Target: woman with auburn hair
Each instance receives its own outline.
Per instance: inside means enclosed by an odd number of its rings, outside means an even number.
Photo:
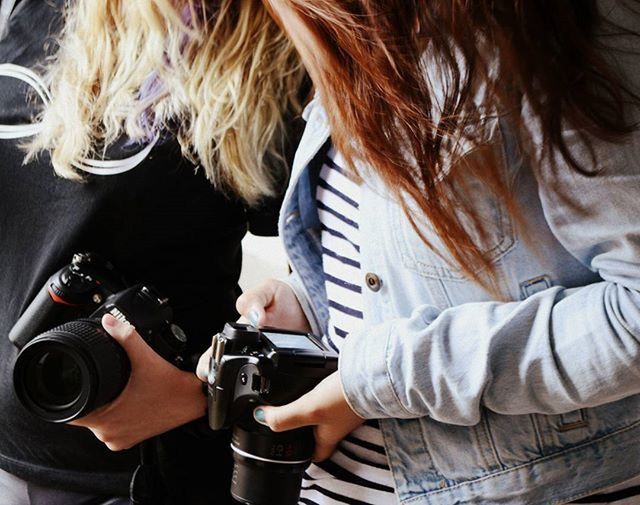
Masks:
[[[340,354],[339,370],[302,398],[284,407],[258,407],[253,417],[277,431],[313,424],[316,436],[315,463],[306,472],[300,503],[541,504],[577,502],[640,503],[640,70],[640,6],[634,1],[582,0],[498,1],[340,0],[268,0],[269,8],[296,46],[318,92],[303,114],[307,121],[281,213],[280,229],[294,272],[289,282],[269,281],[244,294],[236,304],[241,313],[262,325],[317,331]]]
[[[135,503],[194,505],[233,502],[228,491],[231,470],[228,435],[210,435],[196,423],[172,430],[204,415],[207,403],[195,374],[179,370],[151,351],[132,328],[105,316],[104,327],[128,352],[132,368],[129,384],[114,402],[73,423],[90,428],[105,446],[86,429],[45,422],[23,408],[13,391],[11,375],[17,351],[6,336],[48,278],[71,260],[73,253],[91,251],[110,261],[128,282],[150,284],[170,300],[174,321],[186,331],[190,352],[198,357],[224,323],[237,318],[235,307],[242,254],[240,242],[249,225],[255,233],[270,224],[268,198],[277,203],[286,175],[285,159],[292,134],[290,118],[297,114],[300,89],[305,72],[293,47],[259,2],[228,0],[202,2],[195,0],[2,0],[0,7],[0,215],[0,373],[0,502],[4,505],[64,505],[129,503],[129,486],[140,455],[137,450],[125,450],[148,438],[143,469],[135,476],[151,476],[151,490],[143,479],[132,481]]]

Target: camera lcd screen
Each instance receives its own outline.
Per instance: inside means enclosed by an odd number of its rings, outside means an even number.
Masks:
[[[264,332],[264,334],[276,347],[284,349],[294,349],[311,350],[316,351],[320,349],[317,345],[304,334],[275,333],[273,332]]]

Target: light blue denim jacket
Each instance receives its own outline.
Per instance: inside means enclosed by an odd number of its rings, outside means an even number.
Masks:
[[[517,155],[505,121],[496,119],[494,141],[525,218],[528,240],[500,204],[478,192],[472,198],[494,225],[483,246],[494,265],[502,290],[511,302],[497,302],[447,260],[426,247],[390,194],[375,176],[365,172],[360,210],[362,275],[371,274],[365,292],[364,330],[348,336],[341,351],[339,368],[348,402],[361,417],[379,419],[400,502],[409,504],[543,504],[564,503],[640,474],[640,133],[633,133],[624,144],[593,143],[600,173],[590,178],[562,165],[555,175],[547,163],[536,176]],[[307,126],[297,153],[280,220],[280,231],[294,271],[290,282],[316,332],[325,333],[328,320],[314,186],[318,159],[330,133],[325,113],[316,98],[305,111]],[[616,53],[610,56],[636,90],[640,90],[640,56]],[[591,157],[572,130],[563,132],[575,158],[589,168]],[[617,48],[628,43],[638,51],[638,39],[617,38]],[[640,111],[629,108],[631,121],[640,121]],[[533,119],[529,124],[535,141],[537,128]]]

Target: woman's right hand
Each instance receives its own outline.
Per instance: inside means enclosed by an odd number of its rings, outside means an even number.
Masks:
[[[255,287],[245,292],[237,299],[236,308],[244,320],[257,327],[267,326],[297,331],[310,332],[310,325],[292,288],[285,282],[274,279],[268,279]]]
[[[295,331],[310,332],[311,328],[309,323],[292,288],[287,283],[274,279],[268,279],[255,287],[243,293],[236,302],[236,309],[241,315],[240,322],[247,322],[257,327],[267,326]],[[200,357],[197,369],[197,375],[203,382],[207,382],[207,377],[212,349],[210,348]]]

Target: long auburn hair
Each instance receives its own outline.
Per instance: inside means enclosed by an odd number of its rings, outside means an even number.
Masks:
[[[543,151],[539,156],[561,155],[571,169],[590,174],[593,167],[581,166],[572,155],[561,133],[567,123],[581,132],[585,141],[591,136],[609,141],[619,141],[636,127],[625,120],[624,105],[639,98],[617,77],[600,50],[595,34],[602,26],[596,0],[275,0],[265,0],[296,45],[328,112],[333,142],[355,170],[357,159],[372,167],[401,202],[411,222],[428,246],[432,246],[424,231],[427,222],[458,265],[467,275],[496,294],[499,289],[492,279],[492,265],[480,246],[491,225],[475,210],[469,193],[479,186],[503,202],[517,222],[521,221],[491,141],[497,116],[510,120],[524,153],[528,142],[522,111],[526,104],[541,128]]]
[[[73,180],[84,177],[73,166],[82,158],[101,157],[103,150],[124,136],[136,141],[146,142],[161,130],[168,129],[177,135],[185,156],[204,167],[207,177],[220,189],[232,192],[251,204],[278,190],[284,176],[274,173],[273,165],[281,163],[287,138],[286,115],[294,116],[300,108],[300,89],[306,73],[292,44],[258,1],[249,0],[65,0],[65,29],[59,40],[60,48],[46,70],[53,98],[40,117],[45,130],[26,147],[32,156],[43,150],[50,150],[53,166],[59,175]]]

